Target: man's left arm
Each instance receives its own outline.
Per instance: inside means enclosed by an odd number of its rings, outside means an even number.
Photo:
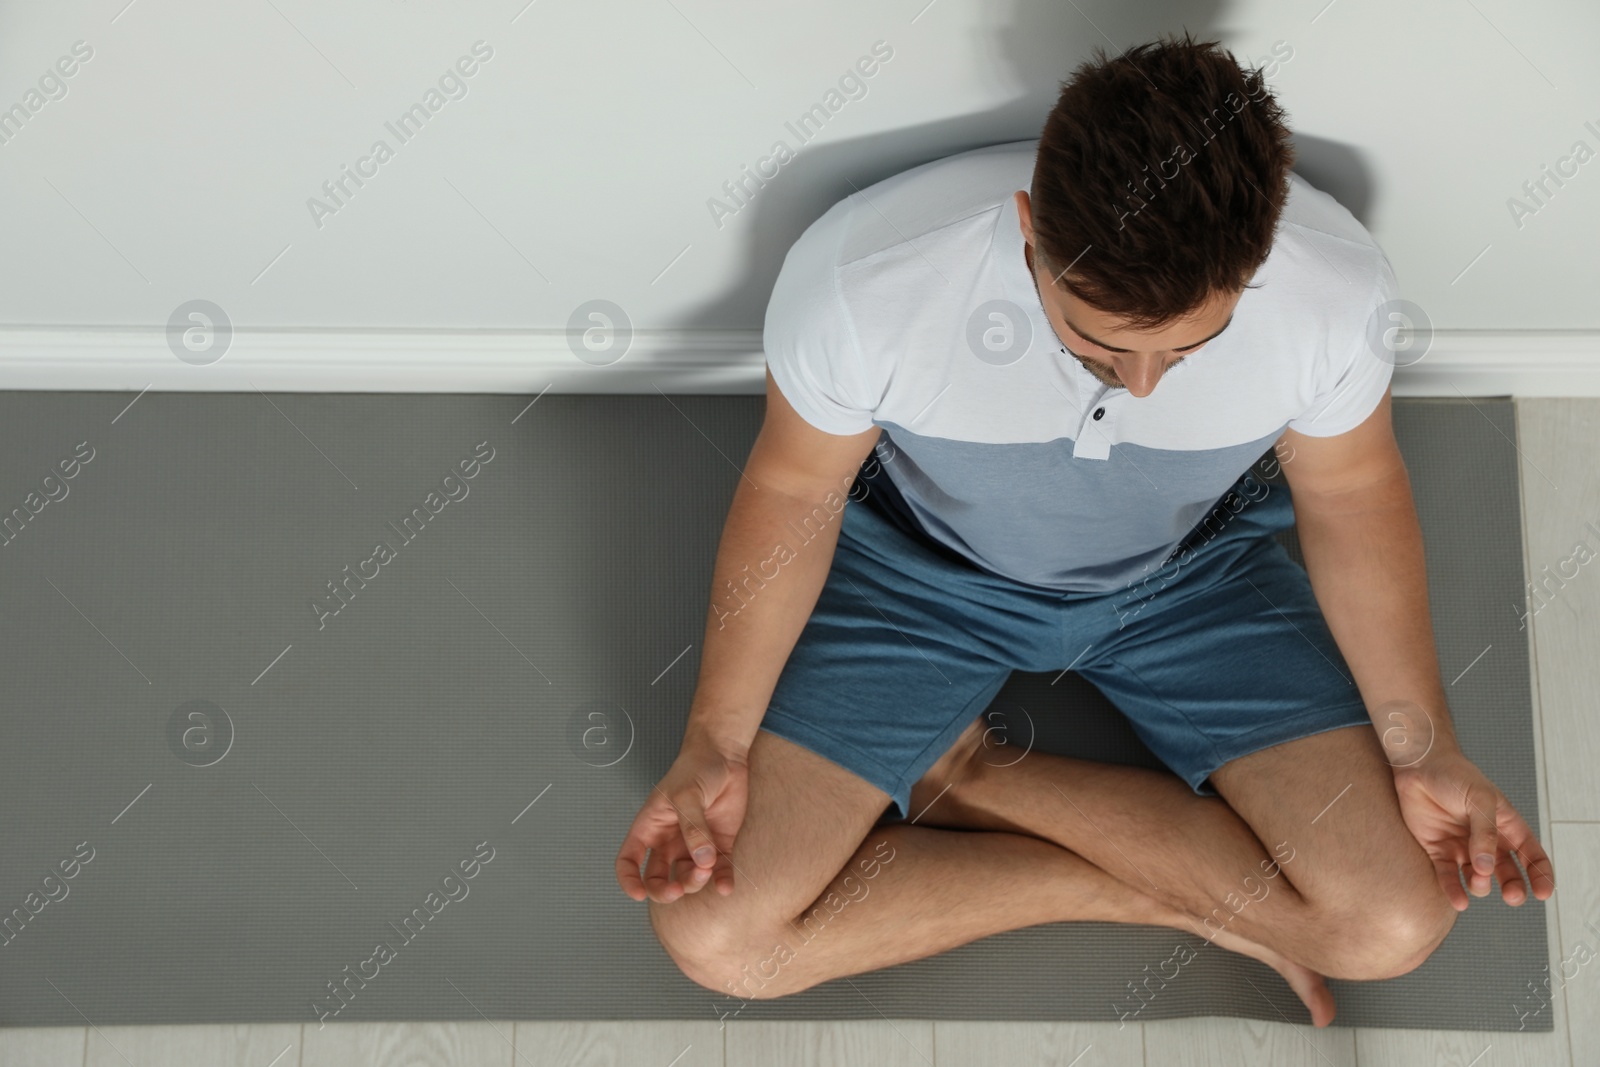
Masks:
[[[1278,444],[1281,467],[1290,487],[1299,542],[1312,589],[1329,628],[1352,673],[1393,770],[1402,817],[1434,862],[1443,889],[1457,911],[1468,906],[1459,871],[1465,869],[1471,895],[1485,897],[1498,876],[1506,903],[1518,906],[1527,898],[1527,888],[1512,856],[1522,859],[1535,898],[1547,899],[1555,888],[1550,860],[1520,814],[1459,748],[1441,680],[1429,609],[1423,543],[1406,468],[1393,433],[1389,390],[1363,424],[1343,434],[1321,438],[1288,430]]]

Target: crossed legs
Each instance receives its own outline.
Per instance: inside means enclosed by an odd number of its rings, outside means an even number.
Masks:
[[[1274,963],[1311,1007],[1319,1026],[1333,1017],[1331,1000],[1314,975],[1374,980],[1406,973],[1425,959],[1449,932],[1456,914],[1440,891],[1431,863],[1400,818],[1388,765],[1371,727],[1342,728],[1279,745],[1228,763],[1211,777],[1221,797],[1199,797],[1172,774],[1033,753],[1004,767],[984,745],[978,719],[913,793],[912,821],[877,825],[887,794],[830,761],[767,731],[759,732],[749,752],[749,804],[732,855],[736,889],[728,896],[705,891],[649,906],[655,933],[686,975],[707,988],[751,1000],[783,996],[835,978],[929,956],[994,933],[1053,921],[1096,920],[1171,926]]]

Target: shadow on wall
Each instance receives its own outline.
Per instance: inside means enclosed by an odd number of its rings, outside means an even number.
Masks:
[[[751,307],[764,309],[787,250],[812,222],[850,193],[923,163],[987,145],[1036,138],[1065,81],[1099,44],[1112,56],[1132,45],[1189,29],[1197,40],[1223,38],[1218,0],[1198,0],[1146,6],[1062,5],[1044,0],[1024,0],[1013,7],[1013,23],[997,31],[991,41],[975,40],[970,47],[992,51],[997,60],[995,75],[1023,88],[1019,97],[997,108],[869,136],[805,145],[783,125],[781,136],[796,155],[740,206],[725,199],[737,214],[723,217],[723,228],[741,227],[745,236],[737,284],[719,297],[689,308],[674,326],[693,329],[759,329],[760,322],[739,322]],[[1351,146],[1296,132],[1297,172],[1315,187],[1332,195],[1366,226],[1372,202],[1371,169]],[[866,81],[868,94],[852,102],[854,111],[866,108],[873,93],[892,93],[893,58]],[[886,31],[882,38],[898,58],[916,48],[914,28]],[[1298,22],[1273,36],[1294,49],[1316,30]],[[1272,56],[1234,53],[1241,64],[1261,67]],[[792,123],[810,104],[802,101],[786,119]],[[863,41],[861,52],[868,55],[871,42]],[[768,155],[770,142],[754,155]],[[819,97],[829,87],[819,84]]]

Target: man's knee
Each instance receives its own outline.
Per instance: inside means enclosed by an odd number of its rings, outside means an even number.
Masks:
[[[1324,913],[1322,925],[1328,940],[1330,957],[1337,965],[1327,976],[1352,980],[1381,980],[1399,977],[1416,969],[1437,949],[1453,927],[1457,914],[1435,882],[1401,891],[1385,892],[1377,888],[1363,905]]]
[[[686,977],[706,988],[726,992],[721,986],[722,963],[729,954],[734,939],[731,929],[729,909],[714,907],[720,901],[699,899],[698,895],[686,895],[667,904],[651,900],[647,904],[652,927],[659,942]],[[713,887],[702,891],[715,893]]]
[[[686,977],[708,990],[745,999],[768,999],[785,994],[781,970],[792,954],[767,920],[744,914],[738,903],[719,896],[712,887],[670,903],[649,902],[651,923],[659,941]],[[739,888],[749,894],[753,887],[746,885]]]

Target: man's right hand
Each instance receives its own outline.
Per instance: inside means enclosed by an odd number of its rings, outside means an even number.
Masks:
[[[714,881],[721,895],[731,894],[735,880],[730,858],[735,836],[745,816],[748,794],[748,768],[743,753],[691,735],[686,738],[678,756],[639,811],[616,858],[616,874],[623,891],[636,901],[672,902]],[[649,860],[642,879],[639,872],[649,850]]]

